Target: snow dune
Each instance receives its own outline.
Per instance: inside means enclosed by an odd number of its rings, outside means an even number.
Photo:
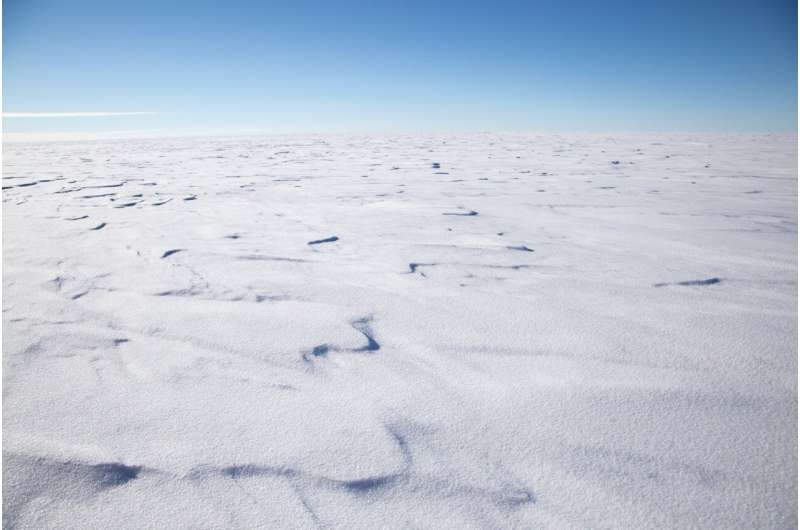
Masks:
[[[797,186],[795,137],[760,135],[482,135],[461,136],[209,138],[6,144],[4,148],[3,223],[3,516],[5,528],[787,528],[796,526],[797,384]]]

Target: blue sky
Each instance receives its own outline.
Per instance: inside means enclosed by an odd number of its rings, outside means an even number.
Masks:
[[[797,3],[783,0],[594,1],[380,1],[188,2],[6,0],[3,4],[3,113],[147,112],[152,114],[81,117],[5,117],[5,132],[173,130],[203,132],[264,130],[270,132],[415,132],[507,130],[639,130],[794,131],[797,119]]]

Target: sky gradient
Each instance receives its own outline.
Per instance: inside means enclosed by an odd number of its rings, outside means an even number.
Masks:
[[[3,4],[3,112],[24,114],[3,119],[5,132],[128,131],[231,132],[412,132],[518,130],[792,132],[797,125],[797,3],[783,0],[711,1],[509,2],[505,1],[279,2],[110,2],[30,0],[6,0]]]

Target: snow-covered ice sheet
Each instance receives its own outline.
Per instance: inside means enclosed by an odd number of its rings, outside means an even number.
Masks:
[[[5,144],[3,188],[3,519],[6,528],[788,528],[796,526],[797,181],[795,137],[734,135],[482,135],[455,136],[263,137],[122,140]]]

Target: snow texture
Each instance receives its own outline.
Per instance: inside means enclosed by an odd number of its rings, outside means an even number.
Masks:
[[[483,135],[246,137],[5,144],[3,186],[3,467],[4,528],[785,528],[796,527],[797,157],[795,137],[760,135]]]

